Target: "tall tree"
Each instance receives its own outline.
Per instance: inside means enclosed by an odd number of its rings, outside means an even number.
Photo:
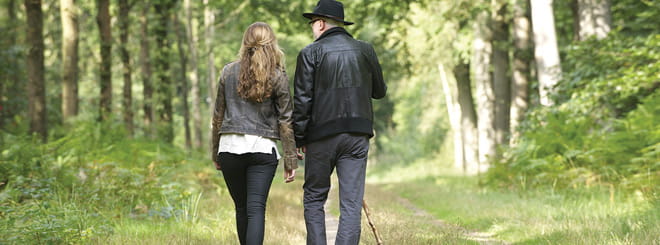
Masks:
[[[478,123],[478,141],[479,164],[477,172],[483,172],[489,167],[489,157],[495,157],[496,150],[494,126],[495,114],[495,95],[489,67],[491,61],[492,47],[490,42],[492,34],[490,28],[490,17],[489,13],[484,11],[478,14],[477,19],[474,24],[474,35],[472,61],[474,72],[473,78],[476,86],[476,96]]]
[[[171,143],[174,138],[174,131],[172,122],[173,118],[172,97],[172,84],[170,70],[170,61],[171,51],[169,33],[171,21],[171,11],[175,2],[174,0],[160,0],[155,3],[154,7],[158,16],[158,23],[155,29],[157,50],[159,54],[156,58],[155,63],[158,79],[156,88],[158,101],[158,109],[159,121],[157,124],[158,135],[167,142]]]
[[[511,89],[511,116],[510,125],[512,134],[511,143],[513,143],[518,136],[517,129],[524,118],[524,114],[528,108],[529,86],[530,67],[531,59],[531,27],[529,19],[529,0],[517,0],[513,6],[513,12],[514,16],[513,25],[514,40],[513,69],[513,77]]]
[[[205,7],[204,12],[205,40],[207,51],[207,74],[208,94],[209,114],[207,115],[211,115],[214,109],[211,102],[214,101],[216,89],[215,90],[216,80],[216,74],[214,52],[213,53],[215,30],[214,24],[215,22],[215,14],[213,9],[210,5],[208,0],[204,0],[204,5]]]
[[[0,74],[0,128],[4,128],[4,124],[7,119],[13,118],[14,110],[13,106],[10,106],[11,102],[10,95],[17,95],[20,91],[24,91],[26,89],[18,89],[17,86],[25,84],[19,81],[18,71],[20,71],[16,62],[6,62]],[[7,29],[11,33],[16,33],[16,24],[17,20],[16,11],[16,4],[15,0],[10,0],[5,3],[7,3],[6,7],[8,19],[3,27]],[[16,35],[6,35],[7,44],[6,48],[9,50],[17,50],[13,48],[16,44]],[[18,52],[8,52],[6,53],[12,57],[19,58]]]
[[[112,48],[112,41],[111,26],[109,8],[109,0],[96,0],[97,14],[97,23],[99,28],[100,38],[100,52],[101,56],[100,71],[100,109],[99,120],[106,120],[110,116],[112,104],[112,73],[111,69],[112,63],[112,56],[111,52]]]
[[[197,38],[196,27],[193,23],[193,18],[191,4],[191,0],[184,0],[184,6],[186,17],[186,32],[187,40],[190,56],[190,66],[193,71],[186,71],[191,83],[191,95],[193,126],[192,125],[194,137],[193,144],[195,148],[201,148],[203,140],[202,131],[202,118],[200,106],[201,106],[201,93],[199,83],[198,53],[197,46],[198,39]]]
[[[478,149],[477,117],[474,104],[470,79],[470,66],[468,62],[462,61],[455,65],[453,71],[456,80],[457,88],[457,98],[460,109],[460,127],[463,146],[463,151],[464,165],[462,167],[464,173],[472,174],[477,173],[479,160]]]
[[[42,4],[41,0],[24,0],[27,18],[27,41],[28,47],[27,64],[26,68],[28,81],[27,87],[29,102],[28,106],[30,123],[30,132],[39,134],[44,143],[47,139],[46,99],[44,75],[44,49]]]
[[[61,0],[60,2],[62,29],[62,110],[62,114],[64,121],[78,114],[78,75],[79,71],[78,66],[78,61],[79,57],[78,50],[79,37],[78,22],[78,10],[75,4],[75,0]]]
[[[506,144],[509,133],[510,119],[511,89],[511,81],[509,77],[509,19],[507,15],[507,3],[495,3],[495,11],[493,11],[492,23],[493,29],[492,47],[493,51],[492,56],[493,71],[492,75],[495,98],[495,140],[496,144]]]
[[[123,68],[123,77],[124,81],[123,88],[123,99],[122,104],[124,124],[128,134],[132,136],[134,131],[132,101],[132,80],[131,76],[132,72],[131,59],[128,50],[128,39],[130,20],[129,14],[131,7],[128,2],[128,0],[118,0],[119,8],[119,18],[120,40],[120,51]]]
[[[611,30],[612,20],[610,8],[611,4],[610,0],[577,0],[578,22],[579,31],[578,32],[580,40],[584,40],[592,36],[594,36],[600,39],[605,38],[610,31]]]
[[[145,134],[153,136],[154,128],[152,125],[153,121],[153,86],[151,78],[152,74],[150,50],[149,31],[148,27],[150,23],[148,18],[151,6],[150,1],[146,1],[142,2],[142,8],[140,18],[140,58],[141,76],[143,84],[143,109],[144,117],[143,121],[145,129]]]
[[[554,20],[552,4],[552,0],[532,0],[531,3],[532,27],[534,36],[535,50],[535,57],[537,68],[537,75],[539,82],[540,105],[549,106],[554,104],[550,96],[561,75],[561,71]]]
[[[572,29],[573,29],[572,36],[572,40],[575,41],[579,41],[580,39],[579,34],[580,30],[579,13],[578,0],[570,0],[570,4],[571,12],[573,18]]]
[[[443,89],[446,107],[447,107],[452,136],[454,140],[454,166],[460,168],[465,168],[465,162],[463,145],[463,140],[461,128],[461,110],[457,98],[457,89],[454,83],[450,83],[443,64],[439,64],[438,66],[440,81]]]
[[[190,116],[188,100],[188,83],[186,74],[187,68],[187,59],[186,54],[183,43],[187,41],[185,32],[181,26],[183,24],[178,20],[177,15],[174,15],[174,22],[175,30],[177,37],[177,46],[179,57],[181,63],[180,82],[177,87],[178,94],[180,94],[182,98],[182,103],[184,122],[185,144],[186,149],[191,149],[192,147],[190,126],[189,125],[190,120]]]

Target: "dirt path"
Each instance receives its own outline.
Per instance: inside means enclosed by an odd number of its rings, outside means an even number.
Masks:
[[[495,239],[493,234],[475,231],[438,219],[428,212],[390,190],[386,190],[384,186],[367,184],[365,199],[369,205],[372,219],[376,226],[384,244],[509,244],[508,242]],[[302,181],[297,181],[291,184],[275,183],[271,191],[267,215],[267,232],[265,244],[305,244],[306,237],[302,203]],[[334,181],[325,206],[326,220],[326,240],[329,245],[334,244],[337,231],[339,210],[338,195],[338,184]],[[362,232],[360,244],[377,244],[373,233],[369,226],[366,216],[362,214]],[[289,234],[288,238],[283,238],[280,234]]]
[[[425,210],[418,207],[412,202],[389,191],[383,190],[378,185],[368,185],[365,198],[369,203],[372,214],[376,226],[383,239],[385,244],[391,244],[388,241],[403,239],[398,237],[389,238],[386,236],[392,236],[393,228],[398,229],[405,228],[412,231],[417,230],[418,234],[406,236],[428,236],[428,233],[434,233],[438,238],[429,238],[431,243],[435,245],[436,239],[442,244],[469,243],[484,244],[488,245],[495,244],[511,244],[507,242],[493,238],[494,234],[469,230],[465,228],[436,218]],[[400,225],[393,227],[389,224],[391,219],[400,219],[411,224]],[[368,224],[363,221],[363,237],[368,236],[373,237],[373,233],[368,228]],[[402,214],[408,217],[401,217]],[[407,240],[409,238],[406,237],[402,238]],[[362,220],[366,220],[365,216]]]
[[[463,233],[465,239],[477,242],[480,244],[490,245],[501,244],[511,244],[504,241],[498,240],[493,238],[494,234],[486,233],[485,232],[471,231],[462,227],[437,219],[432,215],[426,211],[416,206],[408,200],[402,197],[397,197],[397,202],[412,212],[414,216],[422,218],[430,221],[434,225],[440,228],[447,228],[453,230],[457,230]]]

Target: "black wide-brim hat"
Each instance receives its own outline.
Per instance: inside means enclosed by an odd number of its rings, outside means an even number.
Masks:
[[[355,23],[344,20],[344,9],[342,3],[334,0],[319,0],[316,7],[312,13],[302,13],[305,18],[311,19],[315,16],[325,17],[344,23],[344,25],[351,25]]]

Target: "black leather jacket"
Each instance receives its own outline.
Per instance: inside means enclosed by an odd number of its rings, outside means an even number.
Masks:
[[[371,98],[379,99],[385,96],[387,88],[383,80],[382,71],[373,47],[368,43],[356,40],[343,28],[335,27],[324,32],[317,40],[300,51],[297,60],[297,65],[294,82],[294,108],[293,115],[296,146],[300,147],[325,137],[341,133],[355,133],[373,136],[373,114]]]
[[[218,89],[214,113],[212,121],[212,133],[211,152],[214,161],[221,164],[217,159],[217,154],[220,135],[224,133],[247,134],[281,140],[284,153],[284,164],[286,169],[297,169],[297,163],[292,126],[292,107],[288,77],[283,69],[277,70],[275,75],[271,80],[273,84],[271,97],[261,103],[251,102],[239,96],[237,90],[240,67],[240,62],[234,62],[224,66],[218,85]]]

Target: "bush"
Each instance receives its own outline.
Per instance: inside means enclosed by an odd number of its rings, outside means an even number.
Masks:
[[[636,190],[658,199],[660,187],[660,99],[660,80],[657,75],[660,71],[660,35],[653,35],[643,38],[630,37],[614,34],[605,40],[591,40],[569,48],[567,57],[563,63],[565,74],[557,89],[556,100],[557,106],[533,108],[523,125],[521,138],[516,145],[504,150],[504,156],[486,176],[489,182],[505,186],[518,187],[542,186],[571,187],[601,185],[614,185],[630,190]]]
[[[80,243],[111,234],[113,229],[111,224],[114,218],[128,217],[138,219],[186,219],[189,207],[180,203],[189,203],[195,190],[184,189],[175,179],[188,154],[173,146],[143,139],[130,139],[120,125],[91,122],[82,122],[69,129],[59,129],[61,136],[44,145],[30,137],[3,133],[0,160],[0,195],[0,243],[21,244],[46,243]]]

